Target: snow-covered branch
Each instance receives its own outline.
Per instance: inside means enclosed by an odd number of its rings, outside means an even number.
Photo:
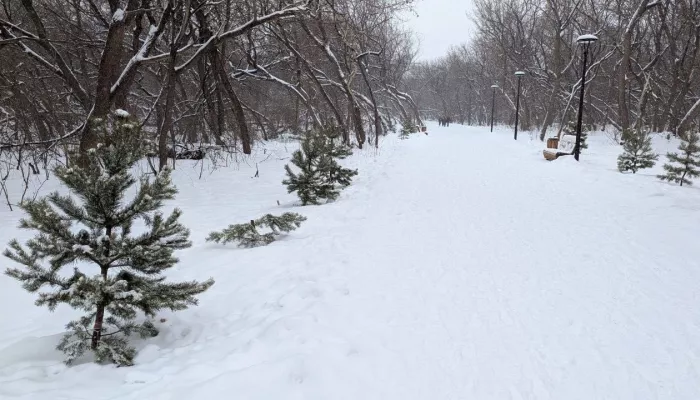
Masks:
[[[242,24],[232,29],[219,32],[213,35],[203,44],[198,47],[195,53],[184,62],[175,68],[178,72],[186,68],[190,65],[214,46],[218,45],[221,41],[239,36],[258,26],[266,24],[281,18],[295,15],[308,9],[309,0],[289,6],[282,9],[262,16],[257,16]]]

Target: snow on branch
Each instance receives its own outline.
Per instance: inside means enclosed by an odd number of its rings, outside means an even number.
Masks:
[[[265,67],[257,65],[255,69],[260,71],[264,73],[267,80],[276,82],[294,92],[304,101],[308,100],[308,94],[302,94],[299,89],[295,85],[276,76],[270,73]],[[246,70],[240,70],[245,74],[254,77],[259,77],[251,73]],[[300,89],[303,91],[303,88]]]
[[[112,86],[110,90],[111,95],[115,93],[126,77],[136,65],[143,61],[145,57],[153,46],[163,27],[163,20],[161,20],[161,24],[158,26],[151,25],[147,36],[142,46],[137,52],[129,61],[118,78]]]
[[[625,29],[625,34],[630,34],[636,25],[639,20],[643,15],[645,13],[652,8],[656,6],[661,4],[661,1],[655,1],[650,3],[649,0],[642,0],[639,4],[633,15],[630,19]]]
[[[248,21],[230,30],[212,35],[205,43],[201,45],[193,55],[182,64],[176,67],[174,71],[179,72],[186,68],[203,54],[223,40],[240,36],[253,28],[273,21],[280,18],[297,14],[308,9],[309,1],[305,1],[262,16],[258,17],[254,17]]]
[[[118,8],[114,13],[112,19],[113,22],[120,22],[124,20],[125,14],[124,10],[120,8]]]
[[[45,32],[38,35],[24,29],[6,20],[0,19],[0,27],[4,27],[3,32],[11,36],[11,40],[16,41],[20,46],[24,52],[62,78],[71,88],[83,107],[88,108],[90,103],[87,93],[78,80],[70,67],[58,50],[44,37]],[[51,54],[55,62],[55,64],[40,55],[24,43],[25,40],[34,42]],[[17,36],[12,31],[18,32],[25,36]]]
[[[380,56],[382,53],[382,51],[366,51],[362,53],[355,57],[356,60],[358,60],[366,56],[371,55]]]
[[[685,127],[685,125],[697,115],[700,111],[700,99],[698,99],[691,107],[688,111],[683,117],[678,124],[677,132],[682,132]]]

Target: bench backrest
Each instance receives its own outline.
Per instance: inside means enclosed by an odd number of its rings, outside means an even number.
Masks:
[[[570,154],[574,151],[576,140],[576,135],[562,135],[559,141],[557,149],[558,152]]]

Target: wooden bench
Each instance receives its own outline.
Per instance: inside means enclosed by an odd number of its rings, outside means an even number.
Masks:
[[[560,156],[565,155],[572,155],[575,147],[576,139],[576,135],[563,135],[559,141],[556,148],[548,148],[543,150],[543,154],[545,159],[551,161],[556,159]]]

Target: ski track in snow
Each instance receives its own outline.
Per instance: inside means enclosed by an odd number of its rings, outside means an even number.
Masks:
[[[295,198],[280,184],[289,153],[278,146],[273,157],[259,166],[261,178],[251,179],[256,168],[222,169],[197,181],[198,170],[181,167],[174,174],[180,192],[175,205],[184,209],[183,221],[192,231],[193,248],[180,252],[181,262],[170,275],[175,279],[216,279],[216,285],[201,297],[200,306],[178,313],[163,313],[160,336],[140,343],[135,367],[121,368],[84,363],[67,369],[54,349],[62,327],[76,313],[63,307],[51,314],[32,305],[33,298],[7,277],[0,277],[0,399],[195,399],[225,395],[250,399],[700,399],[700,316],[698,312],[700,272],[700,190],[661,183],[653,177],[664,162],[635,176],[616,173],[615,158],[620,149],[603,136],[593,136],[580,164],[569,157],[548,163],[541,156],[542,145],[522,134],[519,142],[512,141],[509,131],[457,126],[443,128],[430,124],[428,136],[416,135],[402,142],[391,136],[380,150],[359,151],[346,163],[360,168],[360,175],[335,204],[295,208]],[[309,217],[299,230],[265,248],[245,249],[204,243],[207,232],[269,213],[281,213],[292,209]],[[27,233],[3,229],[0,239],[27,238]],[[20,215],[2,210],[0,220],[14,226]],[[660,153],[675,145],[656,141]]]

